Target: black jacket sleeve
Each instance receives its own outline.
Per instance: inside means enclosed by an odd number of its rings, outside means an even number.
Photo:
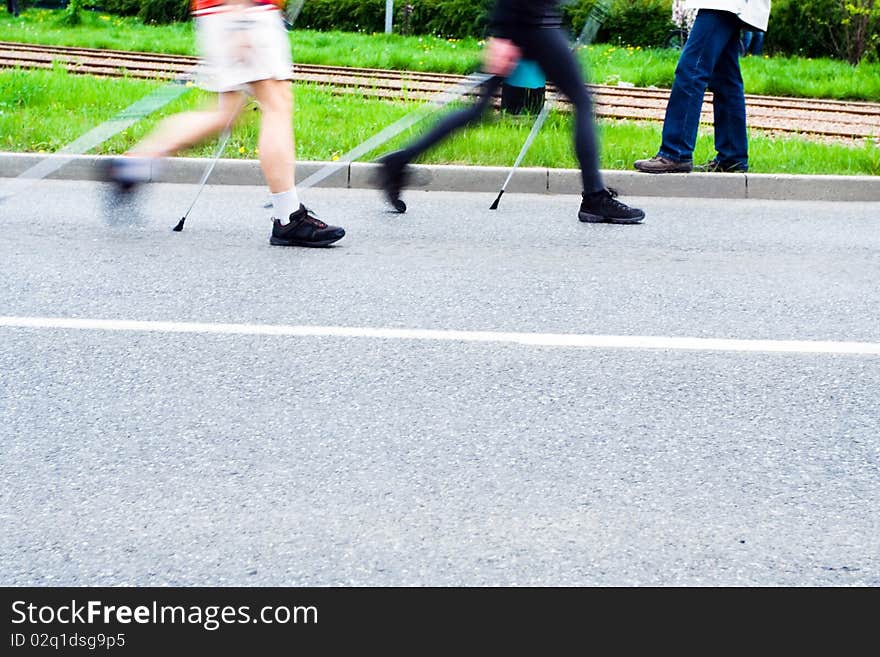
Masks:
[[[527,5],[527,0],[497,0],[490,17],[489,30],[491,35],[504,38],[509,36],[511,27],[517,24],[523,13],[524,5]]]
[[[489,31],[491,35],[498,37],[509,37],[512,29],[518,27],[556,27],[560,24],[559,0],[497,0],[490,16]]]

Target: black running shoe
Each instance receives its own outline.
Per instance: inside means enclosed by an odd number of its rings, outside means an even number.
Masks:
[[[394,151],[379,158],[376,162],[382,166],[378,176],[378,182],[386,198],[398,213],[405,213],[407,208],[406,204],[400,197],[408,179],[407,163],[401,151]]]
[[[128,193],[134,191],[138,185],[149,182],[151,175],[151,163],[149,158],[133,157],[120,157],[103,160],[100,166],[102,181],[113,183],[118,193]]]
[[[273,220],[273,229],[270,238],[270,243],[274,245],[287,246],[320,247],[326,247],[344,237],[345,233],[343,228],[329,225],[320,220],[309,210],[302,203],[299,209],[290,215],[290,223],[282,225],[277,219]]]
[[[598,192],[583,195],[578,217],[581,222],[594,223],[632,224],[640,223],[644,219],[645,215],[644,211],[630,207],[615,199],[618,195],[616,191],[611,189],[604,189]]]

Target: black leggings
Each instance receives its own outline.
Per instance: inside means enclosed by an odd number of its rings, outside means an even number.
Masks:
[[[520,28],[513,31],[510,38],[521,49],[523,58],[536,62],[545,74],[568,99],[574,106],[574,131],[575,151],[581,169],[584,192],[591,193],[604,188],[599,169],[597,141],[593,121],[592,101],[584,83],[579,65],[572,52],[565,34],[561,29],[535,28]],[[487,108],[504,80],[496,76],[484,83],[479,99],[473,105],[445,116],[428,132],[401,152],[406,161],[411,161],[453,132],[479,119]]]

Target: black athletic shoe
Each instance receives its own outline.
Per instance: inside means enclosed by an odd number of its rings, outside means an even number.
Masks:
[[[583,195],[578,217],[581,222],[594,223],[632,224],[640,223],[644,219],[645,213],[641,209],[632,208],[617,200],[617,191],[610,189],[604,189],[598,192]]]
[[[100,166],[102,180],[112,183],[118,193],[129,193],[134,191],[138,185],[149,182],[151,174],[151,164],[149,159],[141,157],[119,157],[103,160]]]
[[[405,213],[407,208],[406,204],[400,197],[408,179],[407,163],[403,156],[401,151],[394,151],[379,158],[376,162],[382,166],[378,176],[378,182],[386,198],[398,213]]]
[[[287,246],[320,247],[326,247],[344,237],[345,233],[343,228],[328,225],[320,220],[309,210],[302,203],[299,209],[290,215],[290,223],[282,225],[277,219],[273,220],[273,229],[270,238],[270,243],[274,245]]]
[[[717,158],[714,158],[706,163],[695,167],[694,170],[700,172],[731,172],[744,173],[748,171],[748,165],[738,162],[725,162],[721,161]]]

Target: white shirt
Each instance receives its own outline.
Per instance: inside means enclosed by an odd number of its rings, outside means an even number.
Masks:
[[[727,11],[736,15],[746,24],[759,30],[766,31],[769,20],[771,4],[771,0],[687,0],[687,7],[693,9],[711,9]]]

